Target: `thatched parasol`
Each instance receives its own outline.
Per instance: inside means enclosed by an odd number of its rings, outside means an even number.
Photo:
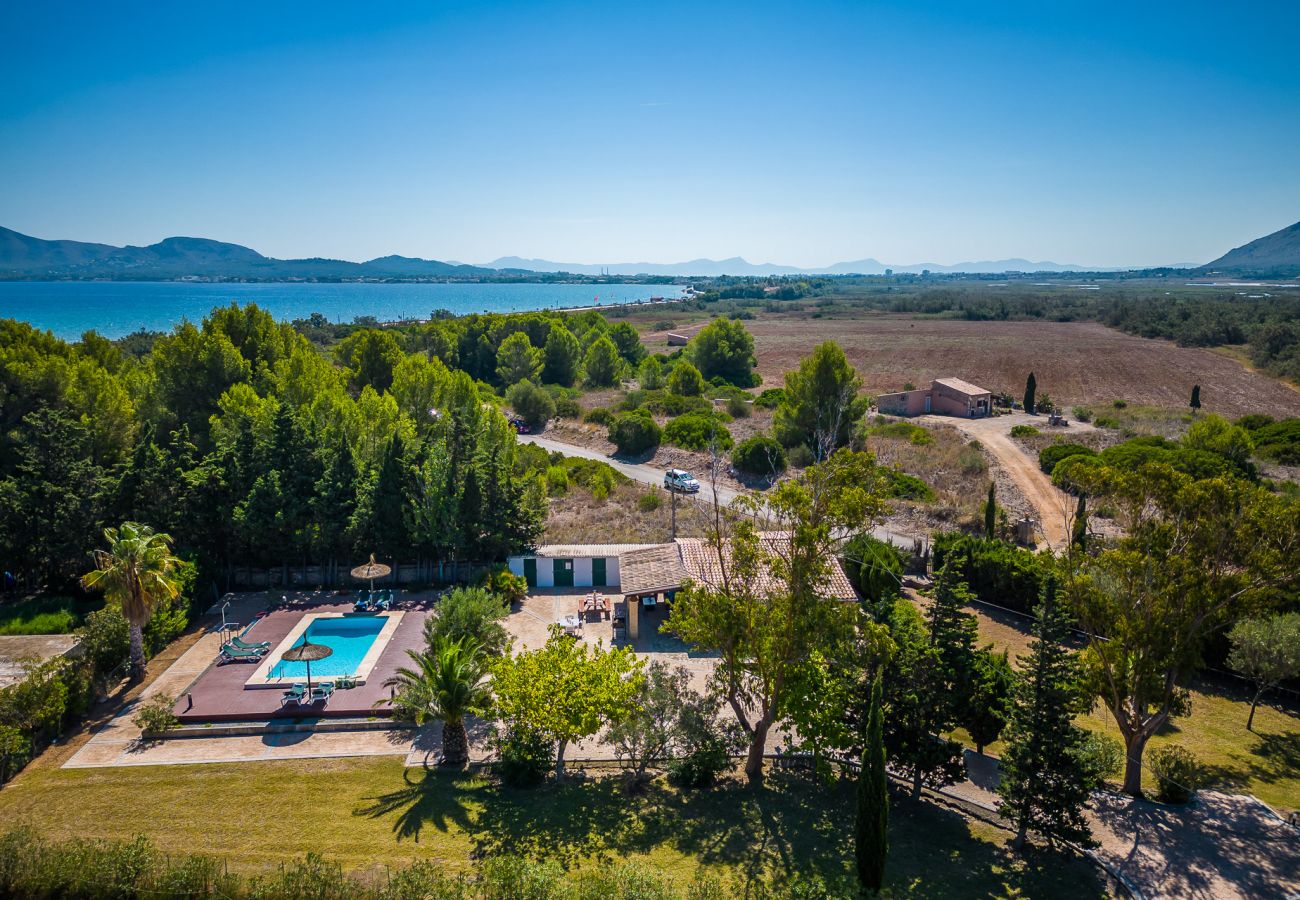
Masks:
[[[310,698],[311,686],[311,680],[310,663],[330,656],[333,652],[332,648],[328,646],[309,642],[304,634],[302,643],[294,646],[282,654],[281,661],[300,661],[306,663],[307,673],[307,693]]]
[[[369,563],[358,566],[351,571],[352,576],[361,580],[369,580],[371,590],[373,590],[373,579],[387,576],[391,573],[391,569],[388,565],[376,562],[374,554],[370,553]]]

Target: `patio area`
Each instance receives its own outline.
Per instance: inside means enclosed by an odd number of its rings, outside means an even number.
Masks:
[[[412,594],[403,591],[393,609],[403,613],[364,682],[351,689],[337,689],[327,700],[311,703],[283,705],[281,699],[290,682],[281,686],[245,687],[264,665],[236,661],[218,665],[217,652],[224,638],[219,634],[193,651],[207,653],[206,668],[178,695],[174,711],[183,724],[197,724],[311,718],[366,718],[389,715],[390,690],[383,684],[401,666],[409,664],[408,650],[424,649],[423,627],[436,595],[432,593]],[[291,596],[291,602],[254,619],[265,603],[265,594],[238,596],[225,613],[239,623],[254,622],[241,639],[250,643],[270,642],[272,656],[283,640],[309,615],[352,613],[352,597],[327,594]],[[314,677],[313,682],[337,679]]]

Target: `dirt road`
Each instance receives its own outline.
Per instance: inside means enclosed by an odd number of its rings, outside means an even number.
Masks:
[[[945,424],[955,427],[968,437],[978,440],[994,457],[998,464],[1011,478],[1037,512],[1040,536],[1054,551],[1066,547],[1069,540],[1070,524],[1075,504],[1074,499],[1053,485],[1049,476],[1040,469],[1035,458],[1010,437],[1011,427],[1025,423],[1047,431],[1046,417],[1016,413],[987,419],[963,419],[945,416],[921,416],[917,420],[929,424]],[[1095,429],[1091,425],[1076,422],[1061,430],[1066,435]]]
[[[589,448],[537,435],[517,435],[519,443],[532,443],[550,452],[559,452],[569,456],[598,460],[606,463],[632,480],[647,484],[662,485],[665,470],[643,463],[629,463]],[[701,483],[699,498],[725,507],[731,505],[745,492],[719,485],[715,490],[699,472],[694,473]],[[877,526],[873,531],[874,536],[901,548],[910,549],[917,539],[928,545],[928,536],[907,534]]]

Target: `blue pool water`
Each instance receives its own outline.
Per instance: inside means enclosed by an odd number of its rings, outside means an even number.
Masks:
[[[354,674],[388,620],[385,616],[358,615],[315,619],[306,630],[307,641],[328,646],[334,651],[331,656],[311,663],[311,675],[313,679]],[[302,662],[288,662],[280,661],[271,669],[271,676],[277,678],[305,679],[307,675],[307,664]],[[301,643],[301,637],[295,643]]]

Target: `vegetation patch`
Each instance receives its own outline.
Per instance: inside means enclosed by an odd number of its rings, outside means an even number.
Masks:
[[[686,449],[701,451],[705,451],[715,448],[720,452],[730,450],[733,445],[733,440],[723,421],[714,414],[689,413],[673,419],[666,424],[663,430],[663,439],[667,442]]]

